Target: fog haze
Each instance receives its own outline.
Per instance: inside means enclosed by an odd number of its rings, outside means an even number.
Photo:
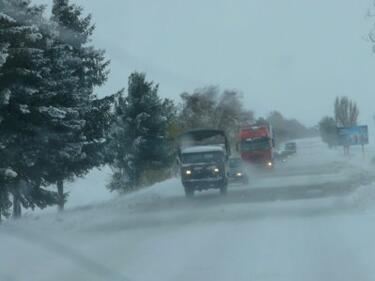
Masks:
[[[0,281],[150,280],[155,281],[225,280],[290,281],[375,281],[375,223],[375,98],[374,92],[375,55],[369,34],[375,43],[375,0],[157,0],[70,0],[83,8],[85,14],[92,14],[96,29],[92,37],[92,47],[84,45],[88,29],[80,10],[63,0],[0,1]],[[102,85],[106,65],[98,48],[105,50],[111,70],[107,83],[93,90],[94,85]],[[197,96],[191,94],[195,89],[214,85],[222,90],[236,90],[243,94],[243,101],[233,92],[218,93],[217,88],[208,88]],[[30,9],[29,2],[49,5],[45,16]],[[280,111],[252,126],[243,126],[253,121],[253,114],[257,117],[265,117],[274,110]],[[336,101],[336,119],[324,118],[319,127],[315,127],[324,116],[332,115],[336,96],[347,96]],[[130,89],[124,99],[111,95],[123,88]],[[56,22],[47,21],[53,1]],[[177,106],[167,101],[167,97],[182,103]],[[161,86],[150,85],[150,79]]]
[[[150,80],[160,83],[160,95],[178,99],[179,93],[212,84],[224,89],[236,89],[243,92],[247,106],[258,115],[265,115],[276,108],[289,118],[296,118],[308,125],[315,125],[323,115],[332,114],[333,100],[336,95],[346,95],[358,102],[361,112],[359,119],[361,123],[372,122],[373,111],[371,106],[375,101],[373,93],[373,74],[375,70],[375,56],[372,51],[372,47],[367,38],[375,19],[366,15],[373,2],[367,0],[354,1],[350,0],[314,1],[243,0],[229,1],[210,0],[202,1],[163,0],[159,1],[136,0],[114,1],[74,0],[77,4],[82,5],[87,13],[91,12],[97,28],[94,37],[95,45],[107,51],[107,56],[111,61],[111,74],[106,86],[97,91],[102,95],[109,94],[127,85],[127,77],[134,70],[146,72]]]

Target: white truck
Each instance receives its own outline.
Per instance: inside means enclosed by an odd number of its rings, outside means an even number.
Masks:
[[[228,180],[228,161],[230,154],[230,147],[224,131],[211,129],[201,129],[186,132],[178,137],[179,146],[178,155],[178,161],[180,165],[181,177],[182,183],[184,187],[186,197],[192,197],[195,191],[200,191],[210,189],[219,189],[221,194],[223,195],[227,193]]]

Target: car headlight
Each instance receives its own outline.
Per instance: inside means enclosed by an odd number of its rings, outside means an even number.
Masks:
[[[217,173],[220,171],[219,168],[215,167],[217,168],[214,168],[214,172]]]
[[[243,174],[241,172],[239,172],[235,174],[237,175],[235,176],[241,177]]]
[[[192,171],[190,170],[186,170],[185,173],[187,175],[191,175],[192,173]]]
[[[267,165],[270,167],[273,165],[272,162],[268,162]]]

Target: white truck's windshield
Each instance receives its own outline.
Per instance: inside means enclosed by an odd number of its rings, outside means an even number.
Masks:
[[[182,154],[182,162],[185,164],[206,163],[219,162],[225,161],[224,160],[224,154],[221,152],[206,152],[202,153],[190,153]]]

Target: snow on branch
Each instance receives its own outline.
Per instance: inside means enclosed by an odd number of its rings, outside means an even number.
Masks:
[[[9,89],[6,89],[0,92],[0,105],[8,105],[9,103],[11,92]]]
[[[39,112],[44,114],[48,114],[50,117],[60,119],[64,119],[66,116],[67,112],[52,106],[42,106],[40,107],[39,108]]]
[[[20,104],[19,106],[19,110],[20,110],[22,114],[30,114],[31,112],[28,106],[29,105],[24,104]]]
[[[15,22],[16,24],[16,20],[13,18],[9,16],[2,12],[0,12],[0,22],[3,21],[1,22],[6,22],[14,24]]]
[[[17,172],[16,172],[12,169],[10,168],[8,168],[4,170],[4,174],[5,178],[16,178],[18,176]]]

